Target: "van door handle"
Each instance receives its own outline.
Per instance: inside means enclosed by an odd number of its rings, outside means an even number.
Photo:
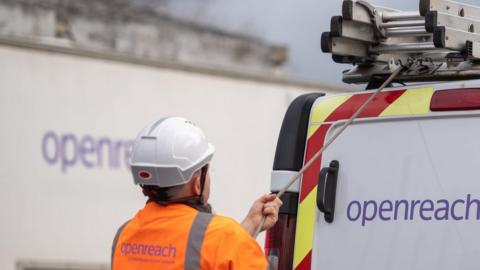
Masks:
[[[329,167],[325,167],[321,169],[318,182],[317,197],[317,207],[324,215],[325,222],[332,223],[334,219],[334,215],[336,194],[337,181],[339,168],[339,163],[336,159],[330,162]]]

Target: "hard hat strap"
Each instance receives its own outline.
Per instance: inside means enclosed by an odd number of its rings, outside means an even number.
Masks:
[[[205,204],[205,200],[203,195],[205,186],[207,171],[208,173],[208,163],[207,165],[203,166],[201,170],[200,184],[200,188],[199,203],[200,205],[204,205]]]

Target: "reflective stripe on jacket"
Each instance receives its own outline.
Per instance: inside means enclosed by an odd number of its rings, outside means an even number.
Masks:
[[[112,248],[112,270],[156,269],[186,269],[190,270],[205,269],[267,269],[267,262],[265,256],[257,242],[235,221],[229,218],[200,212],[186,205],[180,204],[162,206],[150,201],[133,219],[122,226],[116,236]]]

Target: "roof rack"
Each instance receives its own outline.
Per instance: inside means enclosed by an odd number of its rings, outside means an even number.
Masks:
[[[353,64],[352,68],[343,72],[343,82],[348,83],[366,83],[375,78],[384,77],[391,73],[395,66],[400,65],[408,67],[396,78],[395,82],[417,82],[446,81],[472,79],[480,79],[480,7],[447,0],[419,0],[419,11],[400,11],[388,8],[375,6],[363,0],[343,0],[342,15],[332,17],[330,32],[323,32],[321,40],[322,52],[331,53],[334,62]]]

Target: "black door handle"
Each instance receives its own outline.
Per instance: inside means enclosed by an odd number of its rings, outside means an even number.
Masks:
[[[324,215],[325,222],[332,223],[334,219],[336,192],[337,181],[339,168],[339,163],[336,159],[330,162],[329,167],[322,168],[320,172],[317,193],[317,207]]]

